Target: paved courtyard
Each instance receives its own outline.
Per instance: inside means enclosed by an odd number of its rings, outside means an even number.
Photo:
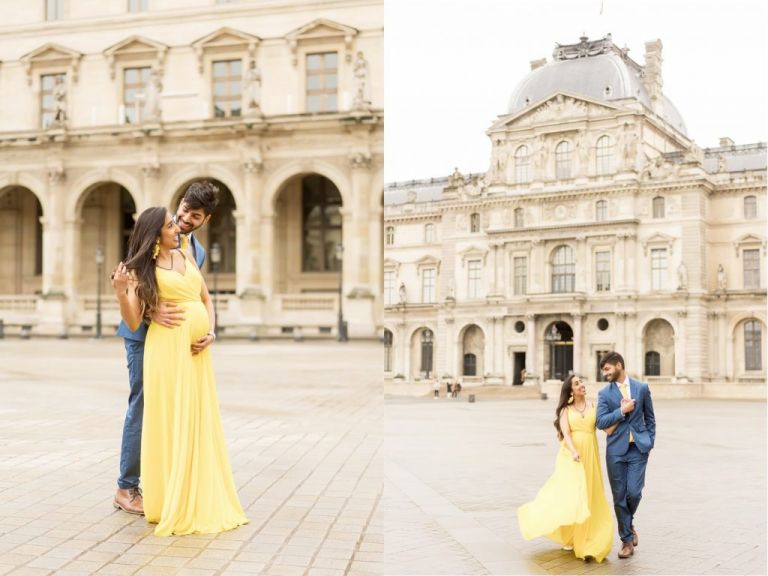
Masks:
[[[101,341],[0,339],[0,574],[41,575],[130,574],[160,576],[174,574],[193,576],[250,574],[324,576],[381,574],[383,553],[382,492],[382,440],[381,347],[375,343],[295,342],[217,342],[213,350],[222,414],[236,484],[250,524],[220,535],[155,538],[145,519],[114,510],[111,504],[116,484],[122,423],[128,395],[127,373],[121,339],[109,338]]]
[[[609,556],[602,564],[584,563],[546,539],[523,541],[517,527],[516,508],[533,497],[552,471],[557,445],[553,425],[555,400],[484,400],[481,391],[475,404],[463,400],[389,398],[385,404],[384,572],[390,574],[766,574],[766,404],[758,402],[720,401],[655,401],[658,433],[656,447],[649,461],[645,488],[636,521],[640,542],[632,559],[618,560],[618,536]],[[611,502],[603,463],[606,494]],[[602,455],[606,444],[601,436],[600,445]]]

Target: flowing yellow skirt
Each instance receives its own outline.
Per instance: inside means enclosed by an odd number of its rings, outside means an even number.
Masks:
[[[613,516],[604,492],[597,441],[594,433],[574,431],[571,437],[580,456],[580,462],[575,462],[566,446],[562,443],[556,458],[555,471],[539,491],[534,500],[523,505],[516,512],[521,533],[526,540],[544,536],[563,546],[573,546],[575,557],[583,559],[589,555],[600,563],[610,552],[614,530]]]
[[[233,479],[220,417],[216,386],[209,348],[193,356],[190,348],[191,342],[208,332],[208,313],[201,301],[179,302],[185,309],[186,319],[181,326],[171,329],[152,323],[149,328],[146,340],[144,358],[144,407],[141,460],[145,515],[149,523],[157,523],[154,533],[159,536],[199,533],[215,533],[231,529],[248,522],[239,500]]]

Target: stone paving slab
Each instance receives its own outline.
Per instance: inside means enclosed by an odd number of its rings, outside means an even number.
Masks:
[[[641,541],[634,556],[627,560],[617,559],[618,537],[604,563],[583,563],[545,538],[525,542],[517,529],[516,507],[533,498],[553,469],[557,445],[553,426],[555,401],[531,400],[478,402],[399,398],[385,401],[385,487],[384,492],[385,532],[384,573],[393,575],[445,574],[766,574],[766,404],[759,402],[691,400],[659,400],[655,402],[658,432],[656,447],[649,460],[645,488],[636,521]],[[602,461],[607,499],[612,500]],[[601,433],[598,437],[602,455],[606,445]]]
[[[223,422],[236,484],[250,524],[224,534],[158,538],[144,519],[113,510],[123,418],[129,392],[122,340],[113,337],[100,340],[0,340],[0,543],[0,574],[111,574],[115,575],[324,574],[381,573],[383,530],[381,506],[382,482],[382,435],[381,348],[377,343],[293,342],[217,342],[213,349]]]

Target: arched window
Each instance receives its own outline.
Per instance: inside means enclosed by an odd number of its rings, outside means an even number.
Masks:
[[[757,216],[757,200],[756,196],[749,195],[744,198],[744,219],[755,219]]]
[[[388,226],[387,228],[386,226],[385,237],[385,243],[388,247],[394,244],[394,234],[395,230],[393,226]]]
[[[654,351],[650,351],[645,354],[645,376],[659,376],[661,367],[660,354]]]
[[[652,199],[652,204],[653,214],[653,218],[665,218],[665,199],[659,196]]]
[[[556,179],[566,179],[571,178],[572,156],[572,151],[570,142],[566,141],[562,141],[556,146],[555,155]]]
[[[302,184],[304,241],[303,246],[303,272],[315,272],[338,271],[340,264],[337,254],[337,248],[342,242],[342,219],[341,215],[342,199],[337,187],[327,178],[317,175],[303,177]]]
[[[463,376],[477,376],[477,358],[475,354],[471,353],[468,353],[463,355]]]
[[[599,200],[596,204],[596,221],[605,221],[607,218],[607,201],[603,200]]]
[[[524,227],[524,210],[521,208],[516,208],[514,211],[514,222],[515,228],[520,228]]]
[[[433,363],[433,338],[434,336],[432,330],[426,329],[422,332],[421,339],[421,371],[426,376],[424,377],[429,378]]]
[[[602,136],[597,140],[596,149],[597,173],[600,175],[605,175],[613,172],[613,158],[614,154],[610,136]]]
[[[473,213],[470,217],[470,233],[476,233],[480,231],[480,217],[479,213]]]
[[[386,329],[384,331],[384,372],[392,372],[392,354],[393,338],[393,334],[390,330]]]
[[[435,225],[431,223],[425,224],[425,243],[433,243],[435,240]]]
[[[762,363],[761,352],[762,346],[761,341],[762,337],[761,323],[756,320],[750,320],[744,323],[744,341],[745,369],[749,371],[755,370],[756,371],[762,370]]]
[[[572,248],[566,245],[562,245],[554,250],[552,260],[552,293],[562,293],[573,292],[575,288],[575,269],[574,254]]]
[[[528,148],[525,144],[516,149],[514,154],[515,170],[515,183],[525,183],[530,182],[530,158]]]

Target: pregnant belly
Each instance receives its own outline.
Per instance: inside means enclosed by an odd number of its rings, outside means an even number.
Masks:
[[[185,309],[185,323],[190,335],[190,343],[204,336],[209,330],[209,319],[207,310],[205,306],[202,302],[183,302],[179,304]]]

